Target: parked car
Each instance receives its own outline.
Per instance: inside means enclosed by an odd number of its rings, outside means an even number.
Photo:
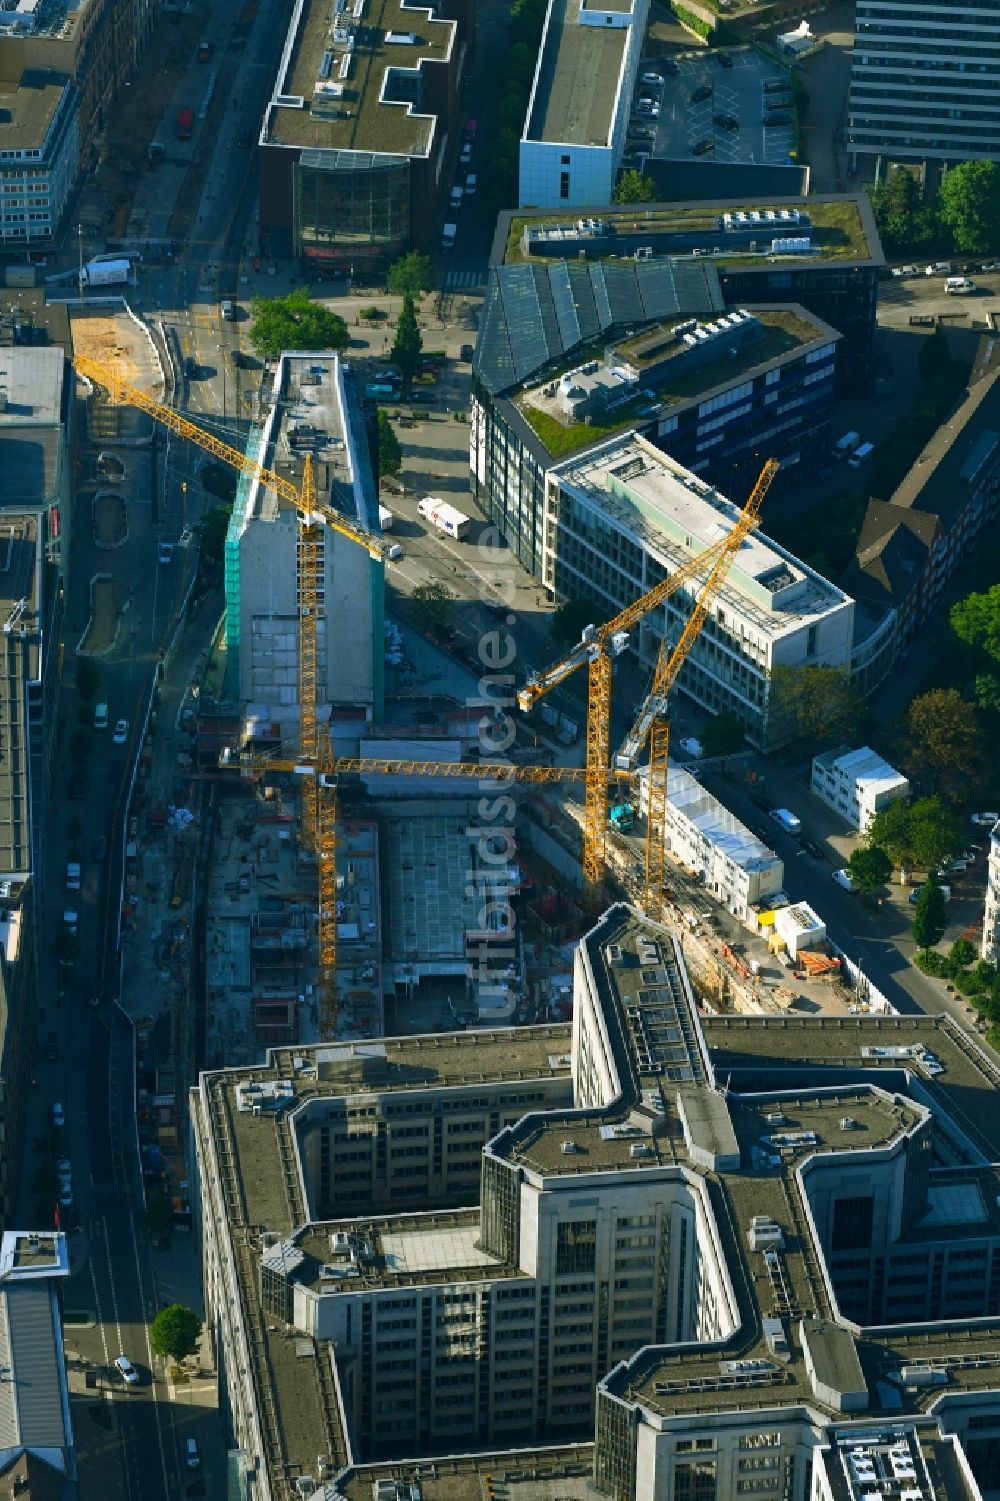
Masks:
[[[644,84],[661,86],[663,81],[659,73],[651,71],[646,71],[641,74],[641,82]]]
[[[693,154],[697,156],[701,156],[709,152],[714,151],[714,139],[710,137],[706,137],[699,141],[693,148]]]
[[[699,103],[711,98],[713,93],[713,86],[710,84],[704,84],[695,89],[690,96],[691,103]]]
[[[466,362],[471,362],[474,355],[474,345],[466,343],[461,345],[460,352],[460,358]]]
[[[60,1128],[65,1125],[65,1115],[62,1105],[58,1102],[54,1102],[51,1107],[51,1111],[52,1123],[54,1127]]]
[[[992,828],[996,823],[1000,822],[1000,812],[992,811],[987,811],[972,814],[970,821],[975,826]]]
[[[124,745],[127,739],[129,727],[129,722],[125,719],[120,719],[116,722],[113,734],[113,743],[117,745]]]
[[[703,751],[700,741],[694,737],[686,737],[679,740],[680,748],[695,759],[700,759],[703,753]]]
[[[713,115],[713,119],[715,124],[724,129],[731,132],[739,129],[739,122],[734,116],[721,112]]]

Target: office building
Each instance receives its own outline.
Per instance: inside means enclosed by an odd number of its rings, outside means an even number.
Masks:
[[[870,499],[853,559],[842,580],[862,610],[852,661],[852,677],[866,693],[887,675],[906,643],[920,632],[958,567],[978,546],[1000,511],[1000,376],[994,338],[984,337],[964,396],[929,439],[920,456],[888,500]]]
[[[33,74],[51,72],[71,79],[78,93],[79,149],[82,166],[93,165],[101,145],[106,143],[109,110],[143,55],[159,12],[157,0],[77,0],[73,5],[57,0],[46,3],[22,0],[0,9],[0,77],[10,81],[26,69]]]
[[[845,1477],[942,1478],[925,1494],[971,1501],[997,1487],[1000,1422],[1000,1219],[997,1212],[996,1064],[947,1017],[701,1017],[675,936],[627,907],[613,907],[576,948],[573,1026],[441,1035],[271,1052],[260,1068],[203,1073],[191,1100],[208,1321],[218,1348],[231,1446],[241,1450],[260,1501],[283,1495],[288,1474],[304,1499],[460,1495],[540,1483],[533,1496],[577,1496],[588,1436],[593,1489],[614,1498],[843,1497]],[[400,1213],[395,1182],[427,1194]],[[478,1160],[480,1205],[467,1208]]]
[[[802,307],[780,304],[722,311],[715,269],[695,263],[651,260],[632,265],[549,263],[492,270],[473,365],[470,442],[473,494],[527,569],[540,577],[545,481],[559,461],[617,434],[636,429],[694,473],[736,494],[750,492],[765,453],[777,457],[787,471],[826,462],[840,335]]]
[[[65,1236],[61,1233],[5,1231],[0,1240],[0,1357],[5,1377],[0,1386],[0,1431],[4,1434],[0,1451],[0,1476],[6,1492],[13,1497],[76,1497],[77,1466],[62,1329],[61,1283],[69,1276],[69,1259]]]
[[[768,899],[782,890],[784,871],[782,859],[733,815],[690,772],[672,764],[669,771],[665,821],[665,846],[678,865],[696,871],[706,890],[725,908],[744,922],[750,921],[754,908],[768,905]],[[644,817],[648,809],[648,766],[639,768],[640,807]]]
[[[49,243],[59,227],[67,201],[76,183],[81,157],[80,96],[69,75],[9,65],[20,55],[19,43],[12,44],[13,54],[4,52],[4,38],[0,35],[0,249],[41,249]]]
[[[338,0],[332,8],[325,0],[295,0],[270,99],[266,107],[258,151],[261,236],[275,255],[293,255],[313,273],[374,277],[409,246],[429,247],[436,221],[438,194],[459,150],[459,97],[473,35],[474,9],[471,0],[443,0],[441,7],[423,6],[404,0]]]
[[[549,0],[519,155],[519,205],[527,208],[563,208],[610,202],[615,179],[622,158],[632,98],[648,16],[649,0]]]
[[[866,832],[876,814],[894,801],[909,796],[909,781],[867,746],[856,750],[843,746],[812,758],[811,790],[857,832]]]
[[[298,587],[299,513],[252,477],[241,475],[225,547],[226,636],[234,691],[254,719],[260,739],[295,742],[299,733]],[[279,360],[265,418],[251,436],[252,455],[295,485],[301,484],[305,454],[312,456],[317,495],[372,532],[378,530],[378,503],[364,415],[353,376],[336,354],[285,354]],[[382,714],[384,687],[384,566],[361,547],[328,528],[322,528],[322,586],[317,627],[317,698],[322,718],[337,706],[361,707],[378,719]]]
[[[996,158],[1000,153],[1000,13],[990,0],[857,0],[846,140],[851,168],[865,175],[894,161],[927,162],[946,165],[977,158]]]
[[[867,195],[837,195],[749,197],[734,194],[727,198],[642,205],[637,217],[636,206],[595,202],[582,216],[556,220],[551,214],[528,215],[520,211],[499,216],[490,265],[540,260],[617,262],[666,256],[677,261],[709,261],[716,267],[726,307],[798,303],[842,335],[838,359],[838,391],[852,395],[871,388],[874,380],[876,313],[880,270],[885,261]]]
[[[693,475],[639,435],[627,434],[553,468],[546,483],[541,579],[557,598],[592,598],[608,619],[735,524],[740,508],[700,478]],[[677,687],[706,711],[735,713],[752,743],[765,748],[781,742],[787,731],[771,712],[771,677],[774,667],[814,664],[846,669],[850,660],[854,602],[844,593],[755,530],[736,555],[710,614],[681,671]],[[655,664],[661,641],[676,642],[695,604],[697,584],[674,593],[659,610],[646,614],[631,636],[630,649],[650,671]]]
[[[986,896],[982,942],[982,957],[1000,968],[1000,822],[991,831],[989,846]]]

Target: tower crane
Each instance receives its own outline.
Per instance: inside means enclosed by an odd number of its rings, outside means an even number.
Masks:
[[[645,741],[649,740],[647,829],[645,846],[644,909],[649,916],[658,916],[662,899],[665,862],[665,818],[667,797],[669,728],[668,697],[742,543],[757,522],[761,505],[780,466],[774,458],[766,461],[747,502],[702,587],[695,606],[673,650],[668,657],[665,643],[661,643],[652,685],[637,714],[636,721],[615,761],[618,769],[633,771]]]
[[[318,938],[320,993],[320,1032],[325,1041],[335,1036],[337,1002],[336,983],[337,961],[337,791],[339,774],[418,775],[506,782],[512,780],[543,785],[584,780],[588,772],[582,767],[531,767],[505,763],[416,761],[396,758],[334,758],[329,752],[317,761],[282,757],[278,758],[243,755],[221,764],[238,766],[245,777],[278,771],[295,773],[303,778],[303,791],[310,782],[314,785],[313,799],[318,809],[318,849],[319,865]],[[630,774],[612,769],[610,776],[624,780]]]
[[[588,669],[588,681],[583,868],[585,891],[593,901],[603,881],[606,855],[606,790],[609,766],[611,680],[613,660],[628,648],[630,628],[697,576],[714,567],[733,545],[731,532],[691,558],[604,624],[586,626],[579,643],[556,664],[529,679],[517,694],[519,708],[525,712],[585,663]],[[763,494],[755,501],[756,489],[745,508],[755,504],[752,517],[743,534],[753,525]]]
[[[320,753],[317,719],[317,627],[319,608],[323,528],[328,528],[367,549],[373,559],[385,558],[388,548],[382,537],[348,518],[316,495],[312,456],[306,453],[301,488],[190,421],[187,417],[123,379],[112,367],[79,352],[74,359],[78,373],[106,388],[112,400],[136,407],[183,439],[193,442],[212,456],[266,486],[297,510],[300,521],[298,572],[300,748],[302,757],[316,764]],[[315,779],[306,779],[301,807],[301,833],[306,847],[317,848],[318,810]]]

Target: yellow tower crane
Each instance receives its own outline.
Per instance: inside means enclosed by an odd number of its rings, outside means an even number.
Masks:
[[[306,453],[301,488],[195,424],[189,419],[123,379],[112,367],[79,353],[74,360],[79,373],[107,390],[112,400],[138,408],[183,439],[192,442],[222,462],[260,482],[297,510],[301,522],[298,547],[300,754],[305,759],[317,763],[320,753],[317,719],[317,644],[323,532],[324,526],[367,549],[373,559],[385,558],[388,546],[380,536],[348,518],[317,497],[311,454]],[[318,848],[319,822],[316,779],[306,779],[301,806],[301,836],[307,848]]]
[[[585,768],[533,767],[505,763],[416,761],[393,758],[334,758],[329,753],[317,763],[294,758],[243,755],[231,763],[245,776],[252,777],[278,771],[298,774],[305,784],[314,784],[313,801],[318,805],[319,910],[318,931],[321,1037],[327,1041],[335,1035],[337,1008],[336,976],[337,968],[337,783],[340,774],[415,775],[470,779],[503,784],[513,780],[540,785],[585,780]],[[610,771],[612,778],[627,779],[629,772]]]
[[[579,644],[555,665],[531,677],[518,692],[518,705],[523,712],[529,711],[543,695],[554,689],[585,663],[588,668],[588,682],[583,869],[586,896],[595,903],[604,877],[606,858],[607,785],[609,776],[609,755],[612,661],[628,648],[631,627],[699,575],[712,568],[731,546],[731,533],[702,550],[603,625],[586,627]]]
[[[649,740],[647,829],[645,846],[644,911],[654,918],[660,916],[665,868],[665,819],[667,798],[669,729],[668,697],[682,667],[704,625],[710,609],[742,544],[758,520],[761,505],[780,466],[776,459],[768,459],[764,465],[749,498],[727,538],[701,590],[696,603],[673,650],[667,655],[666,643],[661,644],[651,689],[639,711],[634,725],[615,761],[617,769],[633,771],[645,741]]]

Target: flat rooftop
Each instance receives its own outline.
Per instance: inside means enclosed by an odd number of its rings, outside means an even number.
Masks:
[[[19,83],[14,89],[7,81],[0,83],[0,117],[3,121],[3,140],[5,146],[20,150],[40,150],[45,144],[48,131],[64,95],[72,86],[67,75],[39,69],[27,69],[21,76]]]
[[[564,490],[592,504],[605,518],[631,536],[639,532],[650,551],[676,566],[717,541],[737,523],[739,507],[635,433],[630,433],[553,468]],[[777,638],[808,620],[818,619],[849,602],[846,595],[755,530],[743,543],[721,589],[718,603],[727,602],[751,621],[763,637]]]
[[[38,515],[0,512],[0,623],[5,625],[0,641],[0,724],[3,730],[3,754],[0,760],[0,880],[23,881],[32,873],[30,786],[26,684],[39,678],[41,667],[40,623],[42,560]]]
[[[744,1087],[752,1078],[773,1083],[778,1071],[821,1069],[878,1080],[879,1073],[909,1071],[919,1080],[921,1091],[956,1121],[989,1162],[1000,1161],[1000,1123],[996,1108],[1000,1071],[995,1058],[949,1016],[746,1017],[735,1016],[706,1016],[701,1023],[717,1073],[732,1075],[733,1087]],[[942,1066],[942,1072],[931,1077],[919,1062],[920,1051],[929,1050]]]
[[[480,1215],[478,1208],[448,1213],[410,1214],[400,1218],[366,1219],[360,1253],[349,1263],[337,1259],[337,1235],[357,1241],[355,1221],[328,1222],[296,1237],[295,1248],[305,1258],[296,1273],[297,1281],[325,1295],[367,1289],[471,1281],[523,1275],[516,1266],[505,1265],[479,1247]]]
[[[759,327],[732,348],[721,338],[717,356],[699,349],[697,361],[683,358],[691,352],[674,331],[685,328],[691,320],[674,319],[645,330],[613,347],[612,360],[636,371],[638,378],[632,398],[586,420],[573,420],[561,411],[557,399],[546,394],[561,372],[558,367],[546,372],[545,380],[514,398],[518,411],[553,456],[562,458],[639,424],[696,405],[742,380],[757,378],[766,371],[783,366],[811,349],[838,342],[841,336],[825,322],[797,305],[754,307],[750,314]],[[564,365],[568,370],[579,364],[586,352],[577,351]],[[606,376],[613,382],[614,372],[609,369]]]
[[[774,196],[641,205],[602,205],[581,209],[561,219],[548,212],[531,213],[519,210],[500,216],[491,256],[492,265],[575,255],[579,246],[589,259],[631,255],[642,246],[652,245],[654,255],[691,256],[712,261],[720,270],[773,269],[777,262],[796,267],[844,263],[884,264],[884,257],[869,203],[860,195]],[[724,233],[724,214],[778,212],[787,209],[808,213],[809,228],[774,226],[756,233],[757,242],[777,236],[808,235],[811,247],[808,253],[782,253],[781,257],[749,249],[749,235]],[[587,225],[588,218],[598,223],[599,230]]]
[[[495,1488],[508,1501],[594,1501],[593,1476],[593,1445],[583,1444],[559,1448],[548,1448],[448,1457],[420,1465],[419,1484],[422,1501],[468,1501],[474,1497],[487,1496]],[[372,1464],[342,1472],[337,1478],[337,1493],[349,1501],[371,1501],[380,1480],[396,1481],[400,1473],[400,1466]]]
[[[420,102],[424,87],[421,64],[448,61],[455,45],[456,22],[435,18],[428,9],[399,0],[365,0],[359,9],[353,2],[330,5],[329,0],[298,0],[292,18],[274,93],[267,108],[262,143],[374,155],[429,156],[435,134],[436,115],[421,111]]]
[[[674,809],[695,827],[697,831],[737,867],[750,871],[766,868],[781,861],[774,851],[755,835],[692,775],[681,767],[671,765],[668,774],[667,804],[669,809]]]
[[[301,483],[305,453],[312,454],[317,495],[373,532],[378,530],[378,501],[364,437],[363,416],[354,379],[336,353],[286,353],[281,356],[273,388],[272,404],[261,435],[259,461],[296,485]],[[246,519],[276,519],[282,507],[275,493],[254,482],[247,496]]]
[[[581,0],[551,0],[544,44],[537,68],[525,136],[526,140],[587,146],[607,146],[610,141],[629,38],[629,28],[586,25],[580,23]],[[606,9],[627,13],[633,9],[631,0],[621,0]]]
[[[906,782],[906,778],[874,751],[867,746],[852,750],[845,745],[816,757],[818,763],[830,769],[836,768],[850,780],[872,790],[875,794],[889,790]]]

